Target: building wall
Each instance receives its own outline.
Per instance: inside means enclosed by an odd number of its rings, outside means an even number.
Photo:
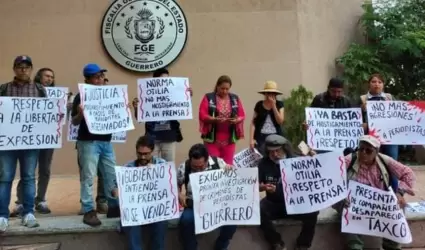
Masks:
[[[216,79],[223,74],[231,75],[234,83],[232,90],[242,98],[247,114],[245,125],[247,138],[249,133],[249,122],[252,116],[255,102],[262,97],[256,92],[262,88],[265,80],[275,80],[286,96],[298,84],[303,84],[316,93],[324,89],[328,80],[334,74],[334,59],[344,51],[355,34],[356,25],[361,11],[360,7],[362,0],[208,0],[187,0],[178,2],[186,14],[189,30],[189,35],[185,50],[169,68],[173,76],[189,76],[193,92],[194,120],[181,122],[183,130],[184,141],[178,146],[177,161],[182,161],[186,155],[190,145],[200,141],[197,118],[197,107],[203,94],[213,89]],[[136,97],[136,79],[149,75],[134,73],[124,70],[112,61],[103,50],[100,38],[100,29],[102,17],[110,2],[105,0],[40,0],[34,1],[17,0],[3,2],[0,8],[0,29],[2,40],[0,48],[0,80],[6,82],[12,78],[12,61],[18,54],[28,54],[33,58],[35,70],[42,67],[52,67],[56,73],[58,85],[67,86],[76,94],[77,83],[82,81],[82,68],[86,63],[95,62],[107,68],[111,84],[128,84],[130,98]],[[63,148],[56,151],[53,168],[54,174],[77,174],[75,144],[64,141]],[[129,133],[127,144],[115,144],[118,165],[134,158],[134,144],[139,135],[144,134],[143,127],[140,123],[135,130]],[[243,140],[238,143],[238,150],[248,146],[248,140]]]

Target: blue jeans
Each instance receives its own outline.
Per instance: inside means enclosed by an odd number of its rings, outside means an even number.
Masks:
[[[162,222],[153,223],[148,225],[142,226],[136,226],[122,227],[122,229],[126,235],[128,240],[129,250],[141,250],[144,248],[143,246],[142,227],[148,227],[151,234],[150,238],[152,238],[152,242],[151,249],[158,250],[165,250],[165,241],[166,233],[168,226],[167,221],[160,221]]]
[[[0,151],[0,217],[9,218],[9,206],[11,198],[11,191],[13,180],[15,176],[18,161],[19,161],[20,171],[20,178],[22,185],[22,195],[23,215],[34,212],[35,194],[35,172],[37,165],[39,153],[39,150],[11,150],[7,151]]]
[[[195,229],[194,212],[192,208],[185,208],[180,218],[179,229],[180,236],[184,250],[198,250],[196,235],[195,234]],[[214,250],[225,250],[227,249],[234,234],[236,232],[237,226],[222,226],[220,229],[220,234],[215,243]]]
[[[395,160],[398,160],[399,150],[399,145],[382,145],[380,149],[381,153],[385,154],[385,155],[389,156]]]
[[[80,195],[83,212],[86,213],[95,210],[93,198],[93,183],[98,171],[98,167],[104,179],[104,191],[108,204],[109,208],[120,206],[119,205],[118,199],[112,197],[111,191],[117,186],[116,180],[115,169],[116,162],[113,147],[111,143],[107,141],[77,141],[78,159],[81,168],[80,185]]]

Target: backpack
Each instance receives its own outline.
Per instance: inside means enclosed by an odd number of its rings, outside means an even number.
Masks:
[[[184,177],[185,183],[185,187],[187,191],[187,186],[189,182],[189,176],[191,173],[192,168],[191,168],[189,160],[186,160],[185,163],[185,179]],[[214,164],[213,163],[212,168],[209,170],[216,170],[220,169],[220,168],[217,157],[215,157],[211,156],[212,160],[213,158]],[[209,159],[208,160],[209,162]]]
[[[383,163],[386,173],[385,174],[379,166],[379,168],[381,172],[381,177],[384,182],[385,187],[388,191],[390,186],[391,187],[395,193],[398,189],[398,179],[394,176],[393,176],[389,170],[386,160],[379,154],[378,155],[379,160]],[[357,152],[353,152],[352,154],[352,158],[350,164],[347,169],[347,175],[352,168],[357,159]]]
[[[39,92],[40,97],[47,97],[47,94],[45,89],[43,85],[39,83],[35,82],[33,83],[35,84],[37,89]],[[5,83],[0,85],[0,96],[5,96],[7,92],[7,90],[9,86],[10,83],[11,85],[11,82],[7,83]]]

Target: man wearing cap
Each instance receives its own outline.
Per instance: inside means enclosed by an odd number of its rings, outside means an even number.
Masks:
[[[359,146],[357,152],[345,156],[345,160],[347,168],[347,177],[348,181],[352,180],[372,187],[388,191],[390,187],[395,191],[401,208],[405,208],[406,204],[403,195],[406,193],[413,196],[414,194],[413,188],[415,181],[414,172],[408,167],[386,155],[379,153],[380,146],[380,141],[374,137],[369,135],[365,135],[359,138]],[[349,250],[363,250],[364,246],[363,242],[359,235],[347,234],[347,244]],[[400,244],[384,238],[382,242],[383,249],[388,250],[400,250],[401,248]],[[339,212],[342,212],[343,205],[349,206],[349,201],[345,201],[336,206],[332,206]],[[397,188],[391,185],[391,178],[398,178]]]
[[[281,175],[279,161],[286,158],[292,158],[297,157],[293,150],[290,142],[282,136],[274,134],[266,137],[265,142],[266,153],[260,162],[258,167],[259,173],[260,192],[266,191],[266,197],[262,199],[260,203],[261,223],[260,227],[266,240],[269,244],[271,250],[286,250],[285,244],[282,239],[281,235],[277,231],[272,220],[287,218],[293,218],[302,222],[302,229],[297,239],[296,246],[297,250],[305,250],[310,247],[314,237],[317,220],[319,212],[315,212],[306,214],[287,215],[283,189],[281,181]],[[315,154],[312,151],[308,154]]]
[[[37,164],[39,154],[39,150],[35,149],[29,149],[27,150],[10,150],[0,151],[0,232],[5,232],[8,226],[9,211],[12,183],[15,176],[18,159],[20,163],[20,175],[22,182],[23,208],[20,215],[22,216],[22,225],[30,228],[40,226],[34,216],[35,190],[35,171]],[[46,91],[42,85],[31,81],[31,75],[33,67],[31,58],[27,56],[19,56],[14,60],[13,67],[15,75],[13,81],[0,85],[0,96],[23,97],[47,97]]]
[[[80,94],[77,94],[74,99],[71,116],[73,125],[80,125],[78,132],[77,142],[78,161],[81,167],[80,186],[80,196],[82,207],[84,213],[83,220],[84,223],[91,226],[98,226],[102,224],[98,218],[94,206],[92,186],[99,166],[104,178],[104,192],[107,198],[109,211],[118,211],[118,200],[112,197],[111,193],[116,184],[115,173],[114,168],[116,164],[114,151],[111,142],[112,134],[93,134],[89,132],[83,113],[83,107],[81,103]],[[107,72],[96,64],[87,64],[82,71],[85,79],[85,83],[99,86],[104,85],[104,72]]]

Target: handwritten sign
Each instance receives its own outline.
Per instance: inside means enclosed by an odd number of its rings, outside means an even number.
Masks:
[[[130,130],[134,129],[131,113],[129,106],[128,99],[127,85],[114,85],[98,86],[86,84],[79,84],[79,89],[81,97],[81,102],[84,109],[83,113],[90,133],[95,134],[108,134]]]
[[[68,113],[67,109],[67,105],[69,89],[68,87],[45,87],[47,93],[47,97],[49,98],[62,99],[64,102],[65,112],[63,113],[67,114]],[[62,119],[62,125],[65,125],[66,123],[66,119]]]
[[[405,145],[421,145],[425,144],[425,101],[368,101],[366,107],[367,105],[368,124],[369,128],[369,134],[374,136],[380,140],[382,144]]]
[[[248,168],[257,167],[259,162],[262,158],[262,156],[255,148],[253,149],[248,148],[243,150],[234,156],[234,166],[238,167],[239,168]]]
[[[359,183],[354,181],[350,181],[348,187],[349,191],[348,195],[349,207],[343,209],[342,220],[342,232],[383,237],[402,244],[408,244],[412,242],[412,235],[404,214],[400,208],[399,208],[396,195],[391,191],[385,191]]]
[[[76,126],[72,124],[71,119],[70,120],[68,123],[68,132],[67,139],[69,142],[73,142],[77,141],[79,126],[79,125]],[[122,131],[122,132],[113,133],[112,136],[111,142],[114,143],[125,143],[126,141],[127,132],[126,131]]]
[[[309,213],[321,210],[331,206],[341,200],[346,198],[347,194],[346,179],[346,167],[344,158],[340,152],[333,152],[319,154],[312,157],[301,157],[284,159],[280,161],[280,165],[286,208],[288,214],[300,214]]]
[[[243,168],[226,171],[224,170],[216,170],[194,173],[190,174],[190,183],[192,188],[194,208],[195,224],[195,233],[200,234],[209,232],[219,227],[226,225],[260,225],[259,189],[258,172],[257,168]]]
[[[179,218],[180,214],[179,209],[177,181],[176,178],[176,169],[173,162],[160,164],[143,167],[115,167],[116,175],[118,186],[121,215],[121,222],[123,226],[133,226],[149,224],[156,222]]]
[[[187,78],[165,77],[167,78],[147,78],[138,80],[138,97],[139,101],[138,114],[138,122],[144,122],[158,121],[179,120],[192,119],[192,107],[191,98],[189,90],[189,79]]]
[[[0,150],[36,149],[61,148],[62,144],[62,120],[64,116],[64,104],[62,99],[13,97],[0,97]]]
[[[308,127],[307,136],[308,145],[313,149],[320,150],[343,150],[348,147],[355,148],[357,147],[359,137],[365,134],[364,133],[362,126],[363,123],[361,110],[360,108],[338,109],[307,108],[305,108]]]

